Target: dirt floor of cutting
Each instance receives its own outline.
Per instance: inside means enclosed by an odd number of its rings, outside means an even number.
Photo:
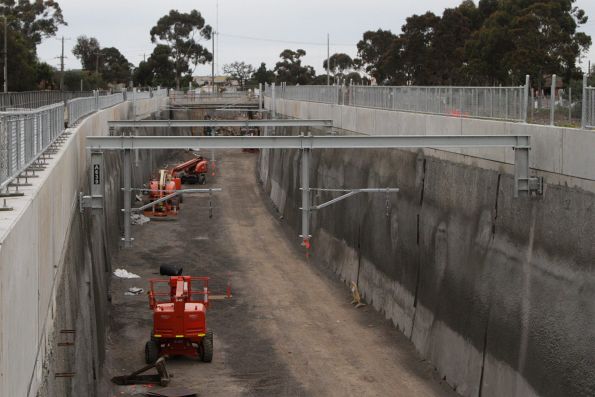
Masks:
[[[147,386],[108,387],[108,378],[130,372],[144,366],[144,346],[149,337],[152,322],[146,294],[128,297],[125,293],[131,286],[147,289],[148,279],[158,277],[159,266],[165,263],[182,266],[186,275],[211,277],[214,285],[223,289],[229,274],[233,287],[233,299],[213,302],[207,316],[208,327],[214,331],[214,358],[212,364],[186,358],[172,358],[167,361],[168,369],[175,375],[170,386],[185,386],[207,396],[456,396],[446,384],[438,379],[431,365],[421,359],[408,339],[369,306],[357,309],[350,304],[351,296],[349,289],[327,270],[318,268],[306,258],[296,241],[291,240],[256,179],[256,155],[239,151],[220,152],[215,176],[209,176],[206,187],[222,187],[224,191],[213,196],[213,218],[209,218],[209,196],[186,195],[177,221],[154,221],[133,228],[134,247],[119,251],[112,268],[122,268],[140,275],[140,279],[113,279],[111,285],[112,304],[104,383],[109,396],[140,396]]]

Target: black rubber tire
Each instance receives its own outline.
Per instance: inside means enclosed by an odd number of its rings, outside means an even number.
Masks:
[[[146,343],[145,348],[145,360],[147,364],[154,364],[157,360],[159,357],[159,346],[157,342],[153,340],[151,340]]]
[[[212,362],[213,352],[213,335],[212,331],[208,331],[206,335],[203,338],[201,342],[200,355],[201,360],[208,363]]]
[[[200,174],[198,177],[198,184],[202,185],[206,184],[206,175],[204,174]]]
[[[183,269],[184,268],[173,265],[169,265],[165,264],[160,266],[160,275],[167,276],[178,276],[182,275],[183,271]]]

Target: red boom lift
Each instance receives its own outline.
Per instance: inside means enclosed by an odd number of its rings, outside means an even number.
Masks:
[[[148,198],[150,202],[163,198],[181,189],[181,179],[174,176],[167,170],[163,169],[159,171],[159,177],[150,180],[149,187]],[[144,215],[150,217],[164,217],[177,215],[180,205],[180,195],[155,204],[149,209],[144,211]]]
[[[213,332],[207,329],[206,312],[209,306],[209,277],[173,276],[168,279],[150,279],[149,302],[150,307],[153,311],[153,327],[150,340],[145,345],[145,359],[148,364],[152,364],[161,356],[167,355],[171,356],[180,355],[200,358],[203,362],[211,362],[213,354]],[[227,298],[231,297],[231,287],[228,283],[227,292]]]
[[[171,172],[172,177],[180,177],[182,183],[195,184],[206,184],[206,176],[208,172],[208,160],[207,160],[201,156],[198,156],[177,166],[172,169]]]

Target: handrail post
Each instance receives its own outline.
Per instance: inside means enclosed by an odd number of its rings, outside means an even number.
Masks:
[[[581,127],[582,129],[586,129],[587,121],[587,74],[584,74],[583,77],[582,98],[582,106],[581,123]]]

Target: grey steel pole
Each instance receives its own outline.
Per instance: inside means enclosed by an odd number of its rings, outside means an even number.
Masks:
[[[271,83],[271,116],[273,119],[276,118],[276,97],[275,82]]]
[[[550,122],[550,126],[554,126],[555,124],[555,104],[556,78],[556,74],[553,74],[551,78],[551,95]]]
[[[129,247],[132,245],[131,232],[131,222],[130,218],[131,212],[131,149],[125,149],[124,151],[123,172],[124,186],[123,190],[124,192],[123,196],[124,200],[124,230],[123,247]]]
[[[524,89],[524,93],[523,108],[523,112],[524,122],[527,123],[528,119],[528,115],[529,95],[530,75],[527,74],[526,77]]]
[[[61,67],[60,72],[60,90],[63,91],[64,79],[64,36],[62,36],[61,43],[61,56],[60,58],[61,62],[60,67]]]
[[[259,110],[262,110],[263,108],[262,103],[263,95],[262,88],[262,83],[259,83],[259,100],[258,98],[259,106]]]
[[[572,120],[572,87],[569,87],[568,104],[569,102],[569,124]]]
[[[330,84],[330,36],[327,32],[327,66],[326,70],[327,74],[327,86],[331,85]]]
[[[4,17],[4,66],[3,70],[4,76],[3,74],[4,80],[4,92],[6,93],[8,92],[7,71],[7,22],[7,18],[5,14]]]
[[[215,93],[215,45],[215,32],[213,32],[212,35],[212,57],[213,55],[212,64],[212,77],[211,75],[212,90],[211,94],[214,95]]]
[[[581,123],[581,128],[584,129],[586,128],[587,120],[587,74],[584,74],[583,77],[582,101]]]
[[[310,183],[309,179],[310,157],[311,156],[310,149],[302,149],[301,174],[302,205],[302,232],[301,236],[305,246],[310,238],[309,228],[310,212]]]

